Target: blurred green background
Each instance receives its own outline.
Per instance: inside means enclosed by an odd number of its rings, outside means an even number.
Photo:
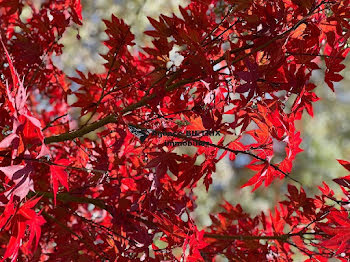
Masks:
[[[323,69],[319,70],[313,74],[312,79],[318,86],[316,93],[322,99],[314,104],[314,119],[305,114],[303,121],[298,122],[297,127],[302,133],[304,152],[300,153],[295,161],[292,176],[302,182],[306,191],[312,195],[318,192],[317,186],[321,185],[324,180],[334,189],[338,189],[337,185],[330,180],[334,178],[346,175],[347,171],[337,163],[336,159],[345,159],[350,160],[350,124],[348,120],[350,116],[350,95],[349,91],[350,78],[347,67],[342,73],[345,78],[342,82],[336,85],[336,90],[334,94],[324,83]],[[55,59],[55,63],[69,75],[73,77],[75,69],[99,73],[103,72],[103,60],[98,53],[105,53],[106,49],[101,42],[105,39],[103,19],[110,19],[112,13],[119,17],[124,19],[127,24],[131,25],[131,29],[135,36],[138,45],[150,45],[150,38],[143,35],[143,31],[152,29],[146,16],[157,18],[159,14],[179,13],[178,5],[186,6],[186,1],[180,0],[163,1],[151,0],[106,0],[86,1],[82,0],[84,24],[81,28],[70,29],[60,41],[65,45],[63,56]],[[240,154],[234,162],[225,157],[217,167],[217,172],[213,177],[213,183],[208,193],[200,181],[198,187],[194,190],[198,197],[196,202],[198,207],[193,215],[200,227],[210,225],[209,213],[220,211],[220,205],[224,199],[234,204],[240,203],[247,211],[254,213],[269,209],[275,205],[276,201],[283,200],[287,183],[294,183],[290,180],[275,180],[269,188],[262,187],[251,194],[251,188],[240,189],[241,185],[251,177],[253,173],[243,167],[251,160],[246,156]],[[78,31],[82,39],[77,40]],[[319,66],[323,67],[322,60]]]

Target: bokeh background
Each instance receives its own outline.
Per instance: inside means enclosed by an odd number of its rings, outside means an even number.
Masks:
[[[291,175],[302,183],[308,194],[318,194],[318,187],[324,180],[337,190],[338,186],[330,180],[347,174],[346,170],[339,165],[336,159],[350,160],[350,94],[349,89],[350,81],[349,66],[342,73],[344,80],[336,85],[336,92],[334,93],[325,85],[323,69],[316,71],[312,77],[312,81],[317,84],[316,94],[322,99],[314,104],[314,119],[307,115],[298,123],[297,128],[301,131],[303,140],[302,147],[305,151],[298,155]],[[157,0],[96,0],[92,1],[82,0],[84,24],[81,28],[71,28],[60,41],[65,45],[63,55],[55,59],[55,63],[70,76],[75,76],[75,69],[85,72],[101,73],[104,69],[102,65],[104,61],[98,53],[105,53],[106,49],[101,42],[105,39],[103,19],[110,19],[111,14],[124,19],[127,24],[131,25],[131,29],[136,37],[136,48],[150,44],[150,38],[143,35],[143,31],[152,29],[146,16],[157,18],[159,14],[179,14],[178,5],[186,6],[186,1],[182,0],[161,1]],[[271,186],[267,188],[262,187],[251,194],[251,188],[240,189],[241,185],[245,183],[253,174],[243,166],[250,162],[249,156],[239,155],[234,162],[225,157],[219,164],[216,173],[213,177],[213,183],[208,193],[200,181],[195,191],[198,198],[196,202],[198,207],[193,215],[200,227],[210,225],[211,221],[208,213],[220,211],[220,205],[224,199],[233,204],[240,203],[246,211],[253,213],[265,211],[274,206],[277,201],[284,199],[284,195],[287,191],[286,185],[293,182],[287,179],[273,182]],[[323,68],[323,61],[319,60],[320,67]],[[344,63],[349,65],[349,58]],[[76,38],[79,33],[80,39]]]

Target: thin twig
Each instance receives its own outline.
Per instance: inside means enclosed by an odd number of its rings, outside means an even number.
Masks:
[[[46,125],[42,130],[43,131],[50,127],[51,127],[52,124],[56,121],[68,115],[68,113],[64,113],[66,114],[59,116],[55,118]]]

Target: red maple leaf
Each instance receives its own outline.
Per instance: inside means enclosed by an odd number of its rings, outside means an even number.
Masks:
[[[4,213],[0,216],[0,225],[7,225],[6,230],[10,229],[12,233],[4,255],[2,261],[3,261],[7,258],[13,257],[11,261],[16,261],[18,254],[19,248],[23,248],[25,254],[31,254],[33,249],[34,250],[37,248],[41,234],[41,227],[45,222],[44,218],[40,214],[40,212],[36,213],[33,209],[38,202],[42,197],[30,199],[21,206],[16,210],[11,200],[8,206],[10,208],[6,208]],[[28,241],[25,241],[26,237],[27,227],[29,231],[29,236]],[[34,249],[31,248],[34,238],[36,239]]]
[[[333,179],[333,181],[340,185],[344,187],[350,188],[350,175],[339,178]],[[350,162],[343,160],[338,160],[340,159],[336,160],[346,169],[349,171],[350,171]]]
[[[56,206],[56,197],[58,189],[59,183],[63,185],[67,190],[69,190],[68,181],[68,176],[66,172],[65,173],[65,169],[70,163],[70,161],[66,159],[56,159],[52,165],[50,165],[51,178],[51,182],[53,187],[54,195],[54,202]]]
[[[336,249],[336,254],[339,254],[350,248],[350,220],[346,211],[341,212],[331,212],[327,217],[329,221],[327,225],[320,227],[324,232],[332,237],[329,239],[322,242],[322,245],[329,248]]]
[[[27,195],[30,190],[34,192],[33,181],[30,175],[33,170],[31,165],[27,163],[26,165],[15,165],[3,167],[0,167],[0,171],[1,171],[11,180],[16,184],[8,190],[5,194],[8,198],[14,195],[19,197],[21,201],[26,195]]]

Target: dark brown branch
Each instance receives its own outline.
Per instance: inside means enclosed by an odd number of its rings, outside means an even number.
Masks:
[[[211,238],[221,240],[264,240],[282,240],[284,241],[288,239],[291,235],[278,235],[266,236],[246,235],[227,235],[215,234],[208,233],[204,234],[205,239],[206,238]]]
[[[332,58],[342,60],[344,60],[344,57],[340,56],[334,56],[321,54],[315,53],[298,53],[290,52],[286,52],[287,55],[290,56],[288,55],[295,56],[312,56],[324,58]]]
[[[130,105],[124,108],[121,112],[123,114],[125,114],[132,111],[136,109],[144,106],[149,103],[149,102],[155,98],[160,96],[161,95],[158,93],[154,93],[141,99],[140,101]],[[201,79],[194,79],[196,80],[190,79],[183,79],[185,80],[181,80],[165,88],[164,93],[162,94],[161,94],[163,97],[165,93],[172,91],[181,86],[191,83],[193,83],[200,80]]]
[[[70,203],[68,202],[74,203],[78,203],[82,204],[83,203],[88,204],[92,204],[100,208],[109,212],[109,208],[105,205],[103,200],[94,198],[82,197],[76,196],[75,197],[73,193],[65,192],[61,192],[63,193],[56,194],[56,199],[63,202],[64,203]],[[46,197],[44,198],[54,199],[54,194],[50,192],[43,192],[39,191],[34,193],[32,191],[29,196],[30,197],[36,195]]]
[[[75,131],[70,132],[59,135],[48,137],[44,139],[45,144],[48,144],[57,142],[61,142],[69,140],[72,140],[76,138],[82,137],[87,134],[107,125],[108,124],[117,122],[117,117],[114,115],[109,115],[104,118],[97,121],[91,124],[85,126]]]
[[[285,241],[291,237],[295,236],[312,235],[321,235],[323,234],[316,233],[312,233],[304,232],[306,233],[299,232],[297,233],[278,235],[270,235],[266,236],[252,235],[225,235],[219,234],[205,233],[204,236],[206,238],[211,238],[221,240],[243,240],[241,241],[248,240],[278,240]]]

